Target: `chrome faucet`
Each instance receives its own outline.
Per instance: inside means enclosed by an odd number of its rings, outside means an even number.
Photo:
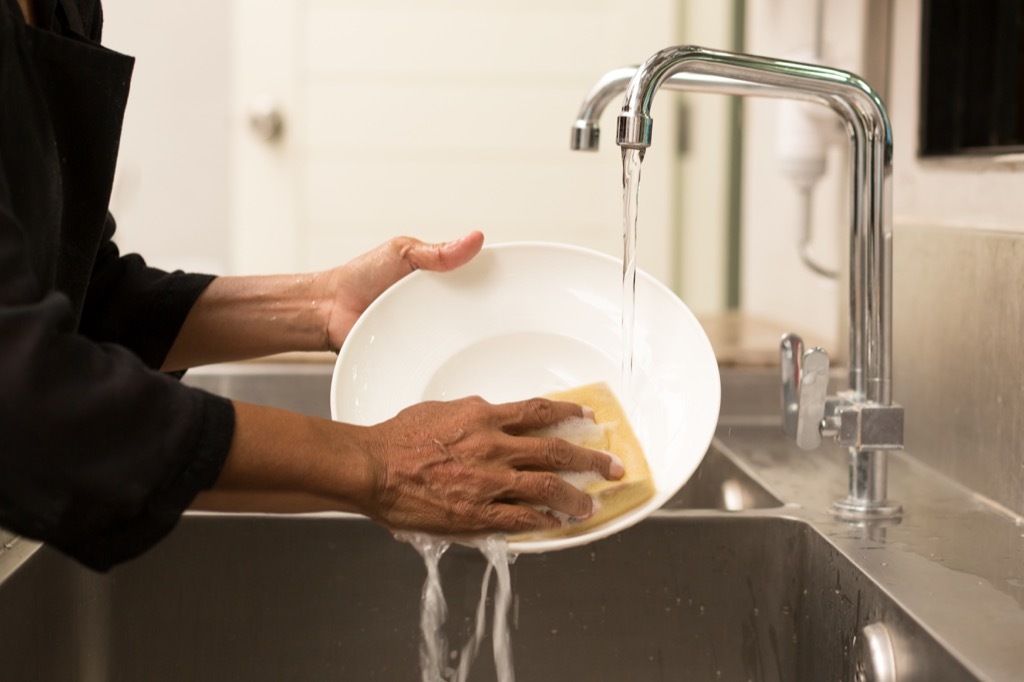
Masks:
[[[891,204],[892,138],[890,125],[882,100],[867,83],[852,73],[829,67],[680,45],[659,51],[640,66],[614,70],[599,80],[584,101],[572,132],[572,149],[596,149],[599,139],[598,118],[605,105],[620,92],[626,92],[617,122],[617,144],[624,149],[645,149],[651,145],[653,123],[649,110],[659,88],[804,100],[828,106],[842,118],[851,141],[850,295],[849,389],[827,397],[829,357],[823,348],[806,349],[798,335],[785,334],[780,347],[784,430],[805,450],[819,446],[823,435],[834,437],[849,450],[849,492],[833,504],[832,512],[842,519],[858,521],[899,517],[902,508],[887,498],[887,454],[903,447],[903,408],[892,401],[891,373],[892,309],[892,208]]]

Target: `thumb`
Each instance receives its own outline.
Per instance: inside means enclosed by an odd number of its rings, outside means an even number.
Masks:
[[[477,255],[483,246],[484,236],[481,231],[473,231],[468,234],[457,239],[441,243],[431,244],[417,241],[409,245],[402,256],[413,270],[418,269],[443,272],[460,267]]]

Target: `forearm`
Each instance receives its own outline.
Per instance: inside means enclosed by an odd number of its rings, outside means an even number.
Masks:
[[[192,509],[243,512],[277,512],[350,511],[368,516],[387,527],[455,535],[491,532],[528,532],[561,527],[561,522],[538,507],[585,520],[594,510],[592,499],[553,472],[592,471],[614,481],[626,473],[608,454],[590,450],[557,438],[524,435],[571,418],[594,418],[577,404],[536,399],[494,406],[477,397],[448,402],[427,402],[407,408],[391,419],[373,426],[356,426],[243,403],[235,403],[235,428],[227,459],[211,492],[196,499]]]
[[[235,402],[235,430],[229,454],[214,488],[198,497],[191,507],[198,510],[244,512],[281,512],[348,511],[366,513],[370,505],[374,482],[372,465],[363,445],[366,428],[313,418],[278,409]]]
[[[483,234],[475,230],[462,238],[441,244],[427,244],[408,237],[395,238],[339,267],[315,274],[254,277],[223,277],[210,283],[190,310],[162,366],[165,371],[181,370],[195,365],[235,360],[289,351],[338,350],[362,312],[387,289],[413,271],[419,269],[443,272],[460,266],[472,258],[483,246]]]
[[[237,513],[263,513],[286,514],[324,512],[358,512],[358,509],[350,508],[334,500],[316,496],[300,494],[210,490],[199,494],[189,508],[194,511]]]
[[[211,282],[194,304],[167,355],[162,367],[163,371],[173,371],[210,363],[231,361],[291,351],[328,350],[327,325],[329,298],[326,291],[326,272],[300,275],[280,275],[245,277],[220,277]]]

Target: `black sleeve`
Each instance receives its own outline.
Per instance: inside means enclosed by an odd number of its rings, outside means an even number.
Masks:
[[[129,348],[154,370],[161,366],[195,300],[215,277],[177,272],[169,273],[147,266],[143,258],[135,254],[121,256],[112,239],[115,227],[113,219],[108,213],[106,226],[85,299],[80,324],[80,332],[96,341],[115,343]]]
[[[75,330],[73,306],[65,295],[41,286],[30,263],[27,234],[10,209],[9,187],[0,167],[0,527],[44,541],[99,571],[139,554],[168,533],[199,491],[213,486],[229,450],[234,427],[234,412],[230,401],[182,385],[172,378],[147,368],[141,359],[122,345],[89,338]],[[117,298],[108,290],[115,280],[144,281],[149,301],[161,291],[189,290],[182,300],[196,293],[196,285],[181,285],[119,258],[107,248],[95,284],[117,308]],[[168,344],[164,328],[161,342],[138,341],[142,353],[153,363]],[[122,328],[108,338],[134,342]],[[93,310],[91,320],[105,315]]]

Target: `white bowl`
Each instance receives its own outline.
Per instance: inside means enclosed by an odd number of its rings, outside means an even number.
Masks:
[[[705,454],[716,427],[720,403],[720,376],[711,345],[696,318],[675,294],[645,272],[637,272],[633,374],[629,390],[622,391],[622,262],[601,253],[568,245],[548,243],[510,243],[487,247],[467,265],[448,273],[414,272],[388,290],[367,309],[353,328],[337,359],[331,390],[331,409],[334,420],[363,425],[379,424],[411,405],[426,400],[450,400],[476,394],[493,403],[519,400],[604,380],[617,392],[647,457],[656,485],[656,495],[645,504],[583,534],[565,538],[510,542],[509,551],[520,553],[540,552],[581,545],[627,528],[660,507],[685,484]]]

